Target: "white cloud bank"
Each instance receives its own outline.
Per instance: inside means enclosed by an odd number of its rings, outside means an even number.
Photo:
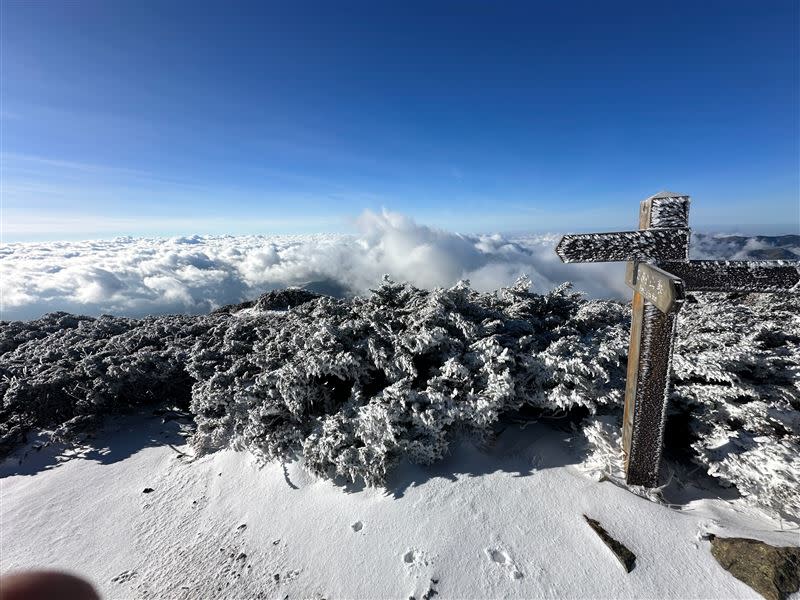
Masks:
[[[222,305],[251,299],[270,289],[302,285],[321,292],[335,294],[362,293],[379,284],[383,274],[424,287],[450,286],[460,279],[469,279],[477,290],[490,290],[511,284],[521,273],[530,276],[536,289],[542,292],[564,281],[574,281],[575,287],[594,297],[630,298],[624,283],[624,267],[619,264],[562,264],[554,251],[559,235],[546,235],[512,239],[499,235],[467,236],[423,226],[400,214],[366,212],[357,220],[360,235],[264,236],[197,236],[166,239],[122,238],[105,241],[22,243],[0,246],[0,280],[2,320],[29,319],[56,310],[92,315],[107,314],[134,316],[171,312],[202,313]]]

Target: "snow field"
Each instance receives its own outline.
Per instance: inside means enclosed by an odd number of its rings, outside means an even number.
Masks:
[[[296,598],[420,598],[434,590],[440,598],[757,598],[756,593],[721,569],[710,554],[704,534],[743,535],[776,544],[796,544],[796,532],[780,531],[778,522],[743,504],[701,498],[676,510],[644,500],[611,483],[588,479],[576,465],[576,436],[544,425],[507,428],[488,451],[460,442],[445,460],[429,468],[404,463],[392,477],[386,490],[356,487],[345,491],[328,481],[316,479],[298,464],[258,466],[249,453],[227,450],[196,458],[181,440],[176,423],[151,418],[123,417],[113,419],[82,456],[59,461],[53,447],[31,453],[19,464],[20,453],[2,465],[2,571],[39,566],[64,568],[89,577],[107,598]],[[628,575],[583,519],[583,513],[595,518],[637,555],[637,567]]]

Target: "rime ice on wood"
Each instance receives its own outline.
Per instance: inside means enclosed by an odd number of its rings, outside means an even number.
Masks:
[[[665,191],[652,196],[643,202],[640,210],[644,211],[648,210],[649,214],[648,220],[652,223],[651,227],[688,227],[689,196],[672,192]]]
[[[797,290],[800,283],[800,270],[795,262],[783,261],[689,261],[661,263],[662,267],[683,281],[687,291],[696,291],[717,292],[721,291],[742,292],[778,292],[792,289]]]
[[[658,258],[664,260],[672,260],[683,259],[687,254],[690,231],[686,228],[663,228],[640,231],[619,232],[606,234],[580,234],[563,236],[556,249],[563,262],[603,262]]]
[[[563,262],[629,261],[625,281],[634,291],[623,422],[623,440],[627,483],[652,487],[657,484],[663,441],[667,400],[669,396],[671,364],[678,313],[683,303],[685,291],[774,292],[800,289],[800,270],[796,261],[689,261],[688,196],[671,192],[662,192],[640,202],[640,231],[564,236],[555,250]],[[656,260],[657,264],[640,263],[643,260]]]

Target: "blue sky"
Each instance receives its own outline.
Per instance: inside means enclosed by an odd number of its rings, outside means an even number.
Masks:
[[[800,230],[800,4],[794,0],[669,2],[364,2],[207,3],[199,2],[29,2],[2,0],[2,222],[5,240],[208,233],[299,233],[346,230],[363,209],[400,211],[430,225],[461,231],[557,231],[635,227],[638,200],[665,187],[693,195],[692,224],[698,227],[767,227],[771,232]]]

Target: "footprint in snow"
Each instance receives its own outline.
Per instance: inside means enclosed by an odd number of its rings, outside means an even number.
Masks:
[[[123,583],[128,581],[136,576],[137,572],[134,570],[126,570],[117,575],[111,579],[111,582],[116,583]]]
[[[513,580],[517,580],[523,578],[523,575],[506,551],[502,550],[487,548],[485,552],[490,561],[502,567],[506,570],[509,577]]]
[[[421,569],[430,565],[432,561],[429,556],[425,551],[414,548],[410,548],[402,556],[402,560],[409,572],[415,571]]]

